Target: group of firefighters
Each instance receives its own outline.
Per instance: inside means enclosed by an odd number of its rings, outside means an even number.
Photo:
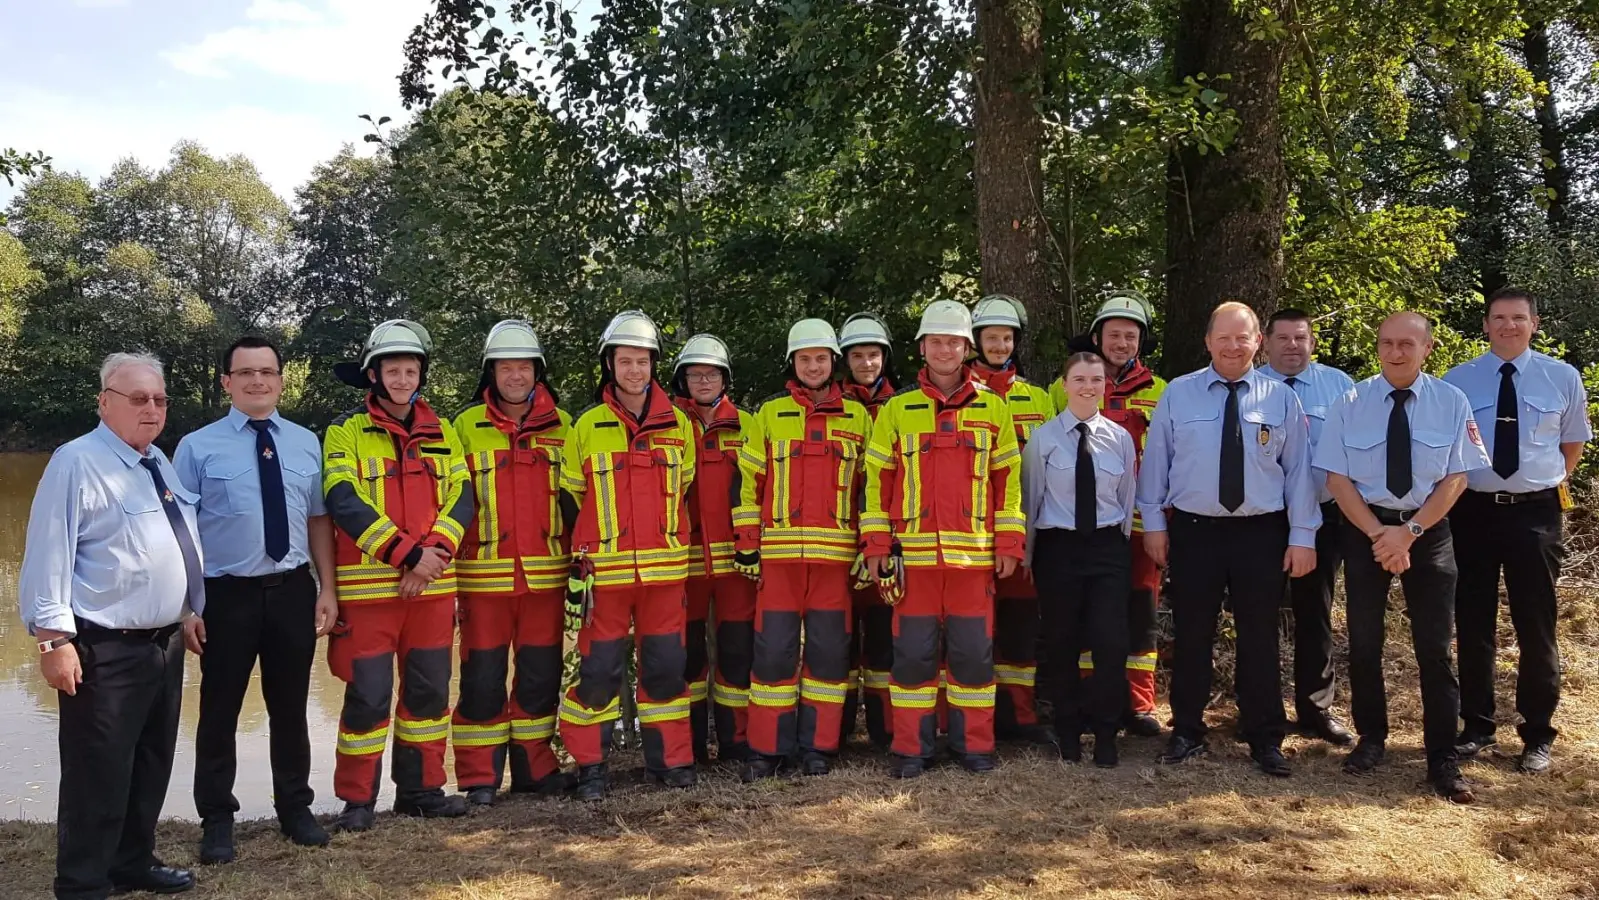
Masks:
[[[745,782],[772,776],[794,764],[806,775],[825,775],[863,708],[871,742],[894,752],[893,776],[916,777],[930,761],[940,732],[967,771],[991,771],[996,739],[1055,740],[1034,709],[1040,606],[1024,560],[1020,452],[1031,434],[1067,405],[1063,383],[1046,389],[1021,377],[1014,352],[1027,323],[1021,303],[993,294],[971,308],[949,300],[929,304],[915,336],[925,365],[904,389],[891,378],[893,341],[883,322],[867,312],[851,316],[838,331],[820,318],[797,321],[788,332],[785,389],[748,411],[731,400],[732,368],[726,343],[709,333],[690,336],[672,364],[669,388],[655,380],[663,344],[658,326],[636,310],[616,315],[600,338],[597,402],[573,421],[549,385],[544,347],[527,321],[500,321],[488,334],[474,404],[449,422],[422,400],[432,346],[424,328],[400,319],[379,325],[341,379],[370,391],[364,405],[333,424],[324,441],[326,502],[336,527],[338,619],[328,659],[348,688],[339,724],[335,778],[345,830],[372,827],[383,753],[393,733],[392,776],[417,815],[452,816],[495,801],[508,767],[510,790],[603,799],[630,648],[636,647],[637,714],[648,776],[672,788],[694,785],[696,764],[716,758],[741,762]],[[1138,446],[1165,383],[1139,361],[1150,342],[1148,307],[1131,292],[1106,299],[1089,331],[1108,372],[1103,414],[1127,430]],[[1155,613],[1160,571],[1134,540],[1125,730],[1155,736]],[[460,624],[460,695],[452,713],[448,704],[455,625]],[[563,693],[563,638],[576,631],[577,677]],[[453,742],[459,795],[443,793],[445,744]],[[558,733],[577,766],[574,779],[562,772],[550,743]]]

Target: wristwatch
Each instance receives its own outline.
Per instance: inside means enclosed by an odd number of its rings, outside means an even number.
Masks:
[[[1405,523],[1406,528],[1412,536],[1418,538],[1423,535],[1425,530],[1419,523],[1412,519]]]
[[[74,637],[73,635],[68,635],[45,641],[41,641],[37,644],[39,652],[42,654],[56,650],[72,641]]]

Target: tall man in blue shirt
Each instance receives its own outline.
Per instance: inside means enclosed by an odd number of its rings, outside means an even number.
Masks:
[[[1284,778],[1292,772],[1280,749],[1286,724],[1281,695],[1277,620],[1285,585],[1284,573],[1301,578],[1315,567],[1315,532],[1322,522],[1311,475],[1309,434],[1303,410],[1294,390],[1261,374],[1251,366],[1262,340],[1258,317],[1247,305],[1229,301],[1212,313],[1206,336],[1212,366],[1171,381],[1151,420],[1137,491],[1146,548],[1157,565],[1170,567],[1174,593],[1175,655],[1171,694],[1174,730],[1162,763],[1178,764],[1208,752],[1203,714],[1211,693],[1215,633],[1224,597],[1229,596],[1238,634],[1236,687],[1239,711],[1239,736],[1250,745],[1252,759],[1265,773]]]
[[[237,765],[235,735],[243,700],[259,657],[262,689],[269,718],[273,797],[281,831],[298,845],[326,846],[329,836],[311,814],[310,751],[307,718],[310,673],[318,636],[328,633],[336,617],[331,523],[322,504],[320,443],[313,433],[280,417],[276,409],[282,390],[281,356],[275,346],[260,337],[243,337],[224,354],[222,384],[233,402],[226,416],[182,439],[172,462],[185,489],[200,495],[198,526],[205,557],[207,608],[185,625],[185,641],[201,658],[200,714],[197,732],[194,795],[203,828],[200,858],[205,864],[233,861],[233,816],[241,807],[233,794]],[[315,563],[321,592],[310,572]]]
[[[1420,371],[1433,346],[1431,323],[1416,312],[1391,315],[1380,325],[1377,340],[1382,373],[1362,382],[1336,403],[1329,417],[1314,459],[1343,514],[1352,709],[1360,742],[1344,761],[1346,773],[1369,775],[1384,758],[1388,726],[1383,660],[1388,593],[1395,574],[1401,579],[1419,673],[1429,780],[1440,795],[1457,803],[1471,802],[1475,795],[1460,774],[1453,741],[1460,694],[1450,658],[1457,565],[1447,515],[1466,485],[1467,473],[1488,464],[1465,396],[1458,389]]]
[[[155,830],[170,779],[180,711],[183,665],[179,620],[204,608],[203,577],[195,523],[195,496],[182,487],[166,457],[153,443],[164,426],[168,400],[160,361],[146,355],[119,353],[107,357],[100,371],[99,427],[59,448],[47,466],[33,501],[19,583],[21,618],[38,640],[42,675],[58,691],[60,775],[55,896],[61,900],[101,900],[115,889],[178,893],[194,886],[192,873],[164,866],[154,855]]]
[[[1494,685],[1500,570],[1504,575],[1508,605],[1520,652],[1516,696],[1523,750],[1517,766],[1528,774],[1548,771],[1555,731],[1552,722],[1560,690],[1560,664],[1556,641],[1557,602],[1555,588],[1564,554],[1561,486],[1576,467],[1592,434],[1581,377],[1575,368],[1529,348],[1539,322],[1535,297],[1518,288],[1504,288],[1486,299],[1484,330],[1490,341],[1490,352],[1449,371],[1443,379],[1466,393],[1492,464],[1469,473],[1467,489],[1455,509],[1453,539],[1460,570],[1456,602],[1463,727],[1456,750],[1468,758],[1495,744]]]
[[[1352,733],[1329,712],[1335,695],[1331,613],[1337,572],[1342,562],[1338,507],[1325,487],[1325,472],[1313,472],[1323,523],[1316,536],[1316,567],[1308,575],[1291,579],[1287,591],[1294,616],[1294,690],[1298,729],[1340,747],[1354,743]],[[1268,318],[1264,344],[1268,362],[1259,373],[1293,388],[1306,412],[1312,455],[1320,438],[1329,409],[1355,382],[1344,372],[1311,360],[1316,344],[1310,316],[1300,310],[1290,308],[1277,311]]]

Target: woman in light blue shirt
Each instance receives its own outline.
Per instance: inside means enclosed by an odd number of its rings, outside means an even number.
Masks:
[[[1050,685],[1061,757],[1070,762],[1080,761],[1082,724],[1088,724],[1095,737],[1093,759],[1100,768],[1118,765],[1116,736],[1128,689],[1124,664],[1128,650],[1127,615],[1131,561],[1129,542],[1135,496],[1136,456],[1131,435],[1098,412],[1106,389],[1106,365],[1100,355],[1084,352],[1069,358],[1064,377],[1068,408],[1034,433],[1023,454],[1023,504],[1028,523],[1026,563],[1038,587],[1042,631],[1050,659],[1072,661],[1087,649],[1095,665],[1086,685],[1070,671]]]

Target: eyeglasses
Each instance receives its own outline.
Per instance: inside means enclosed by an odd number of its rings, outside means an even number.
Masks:
[[[234,370],[228,373],[230,377],[252,380],[256,378],[269,379],[281,376],[280,370],[273,368],[245,368]]]
[[[719,373],[685,373],[685,380],[689,382],[704,383],[709,383],[721,380],[723,376]]]
[[[129,406],[140,408],[152,403],[159,409],[166,409],[169,403],[169,398],[165,395],[159,395],[153,396],[141,393],[130,395],[112,388],[104,388],[106,392],[112,393],[126,398]]]

